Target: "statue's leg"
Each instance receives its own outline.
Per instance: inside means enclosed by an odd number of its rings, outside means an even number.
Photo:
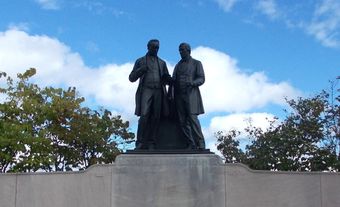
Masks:
[[[151,89],[144,89],[142,93],[141,102],[141,115],[138,123],[137,136],[136,149],[146,149],[148,144],[148,136],[149,130],[148,123],[150,119],[150,115],[152,99],[152,91],[149,90]]]
[[[150,118],[149,125],[148,143],[148,148],[151,149],[155,149],[156,147],[156,141],[158,136],[158,132],[160,120],[156,118],[151,116]]]
[[[136,145],[136,149],[146,149],[147,145],[146,135],[147,133],[147,124],[149,117],[146,115],[141,115],[138,122],[137,139]]]
[[[184,99],[179,98],[179,99],[176,100],[176,104],[178,116],[180,127],[186,140],[188,144],[188,149],[197,149],[196,144],[193,138],[190,123],[189,112],[188,114],[187,104]]]
[[[149,128],[150,130],[148,143],[149,149],[153,149],[156,148],[156,141],[158,137],[158,132],[160,124],[160,120],[162,103],[162,93],[161,89],[154,89],[153,92],[151,107],[150,116]]]
[[[199,149],[205,149],[205,144],[204,137],[202,132],[200,123],[197,117],[198,116],[193,114],[189,116],[191,129],[193,137],[194,137],[195,142],[197,145]]]

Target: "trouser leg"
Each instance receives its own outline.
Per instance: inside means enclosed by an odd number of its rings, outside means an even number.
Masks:
[[[158,131],[160,120],[162,97],[162,93],[161,89],[155,89],[145,88],[142,95],[141,104],[141,114],[138,127],[137,134],[137,144],[141,143],[144,148],[148,148],[150,149],[155,147],[156,141],[158,135]]]
[[[137,138],[136,147],[139,148],[145,148],[147,146],[148,142],[147,138],[148,136],[148,122],[149,116],[141,115],[138,123]]]
[[[176,104],[178,115],[179,122],[181,130],[187,142],[189,147],[194,148],[196,148],[196,144],[193,138],[192,134],[192,130],[190,124],[190,119],[188,111],[186,108],[186,104],[188,104],[184,101],[179,99],[180,100],[176,100]]]
[[[139,117],[138,124],[137,133],[136,144],[136,148],[140,148],[142,143],[142,130],[140,124],[141,126],[140,122],[141,122]]]
[[[191,128],[190,124],[190,120],[188,116],[187,117],[186,115],[185,120],[181,125],[183,131],[187,139],[188,145],[192,147],[192,148],[196,148],[197,146],[197,145],[194,139],[193,138],[192,128]]]
[[[155,147],[156,141],[156,140],[158,137],[158,132],[160,124],[161,111],[162,103],[162,90],[160,89],[154,89],[151,103],[150,117],[149,121],[148,128],[150,131],[148,135],[149,137],[149,146],[153,147],[151,148]]]
[[[194,138],[196,145],[201,149],[205,149],[205,144],[204,137],[202,132],[200,123],[197,117],[197,115],[190,115],[190,123],[192,134],[192,135]]]
[[[150,120],[148,126],[149,132],[147,136],[148,136],[148,143],[149,147],[150,145],[154,145],[156,144],[156,140],[158,137],[158,133],[160,120],[159,118],[151,117],[150,116]]]
[[[147,141],[148,135],[148,124],[152,100],[152,90],[145,88],[144,88],[142,92],[141,101],[140,103],[141,107],[141,114],[138,123],[137,135],[136,148],[141,149],[146,149],[148,144],[148,139]]]
[[[141,116],[139,120],[138,128],[137,133],[137,139],[136,146],[142,146],[141,148],[145,149],[149,147],[154,147],[156,143],[156,140],[158,132],[159,124],[160,120],[154,118],[149,115],[145,116]]]

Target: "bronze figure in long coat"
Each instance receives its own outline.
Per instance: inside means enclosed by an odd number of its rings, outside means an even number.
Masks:
[[[140,70],[142,69],[143,65],[147,65],[147,55],[144,56],[136,60],[135,64],[132,71],[129,76],[129,81],[133,82],[137,81],[139,78],[139,83],[135,96],[135,115],[140,116],[141,116],[141,107],[142,109],[141,99],[143,88],[144,77],[144,73]],[[162,114],[163,116],[167,116],[169,112],[169,107],[167,99],[165,95],[166,94],[166,90],[164,78],[162,80],[162,91],[163,95],[162,100]],[[160,68],[160,77],[164,77],[169,74],[165,61],[158,57],[158,60]]]
[[[191,51],[190,45],[186,43],[181,43],[179,47],[179,51],[182,59],[178,63],[175,67],[172,78],[172,81],[174,85],[174,98],[178,117],[180,126],[183,133],[188,143],[188,149],[205,149],[205,143],[203,135],[199,121],[197,116],[204,113],[203,103],[200,91],[199,86],[203,85],[205,81],[205,77],[203,67],[201,62],[192,58],[190,55]]]
[[[140,117],[138,124],[136,147],[136,149],[154,149],[158,134],[158,130],[161,116],[167,115],[169,112],[169,108],[166,95],[165,81],[169,76],[168,70],[165,62],[157,56],[159,45],[159,40],[150,40],[147,45],[148,51],[146,55],[136,60],[135,64],[132,71],[129,76],[129,81],[134,82],[139,79],[139,83],[135,98],[136,103],[135,114]]]

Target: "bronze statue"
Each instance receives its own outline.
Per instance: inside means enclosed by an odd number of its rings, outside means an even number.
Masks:
[[[159,40],[153,39],[148,42],[147,47],[148,51],[146,55],[136,60],[132,71],[129,76],[129,81],[134,82],[139,79],[139,83],[135,98],[136,103],[135,114],[141,118],[139,118],[137,134],[136,149],[146,149],[151,150],[155,149],[156,139],[157,139],[160,120],[162,115],[166,116],[169,112],[168,100],[167,101],[165,84],[170,77],[165,61],[158,57],[157,55],[159,48]]]
[[[205,148],[205,143],[200,124],[197,115],[205,113],[199,88],[205,81],[205,77],[203,67],[200,61],[193,59],[190,54],[191,50],[190,45],[186,43],[180,43],[179,50],[182,59],[176,65],[172,77],[169,75],[166,63],[161,59],[157,55],[159,48],[159,40],[153,39],[148,42],[147,47],[148,51],[146,55],[136,60],[133,69],[129,76],[129,81],[134,82],[139,79],[139,83],[135,98],[136,103],[135,114],[140,117],[138,123],[136,147],[135,149],[137,153],[141,150],[181,150],[185,149],[195,152],[204,153],[208,152]],[[165,85],[170,84],[170,90],[168,94]],[[171,116],[168,116],[171,110]]]
[[[205,149],[205,143],[204,138],[199,121],[197,116],[204,113],[204,109],[202,100],[199,88],[205,81],[205,77],[203,67],[200,61],[196,60],[191,57],[191,48],[189,44],[185,43],[181,43],[179,46],[179,51],[181,59],[176,65],[173,73],[172,80],[174,87],[174,98],[177,111],[178,119],[180,126],[182,132],[188,144],[188,149],[193,150],[199,149],[201,150]]]

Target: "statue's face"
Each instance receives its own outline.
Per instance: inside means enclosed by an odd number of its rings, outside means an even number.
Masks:
[[[185,59],[189,57],[190,55],[190,51],[187,49],[188,48],[183,45],[182,44],[179,48],[179,52],[182,59]]]
[[[159,48],[159,43],[155,41],[151,42],[148,46],[148,54],[152,56],[157,56],[157,55]]]

